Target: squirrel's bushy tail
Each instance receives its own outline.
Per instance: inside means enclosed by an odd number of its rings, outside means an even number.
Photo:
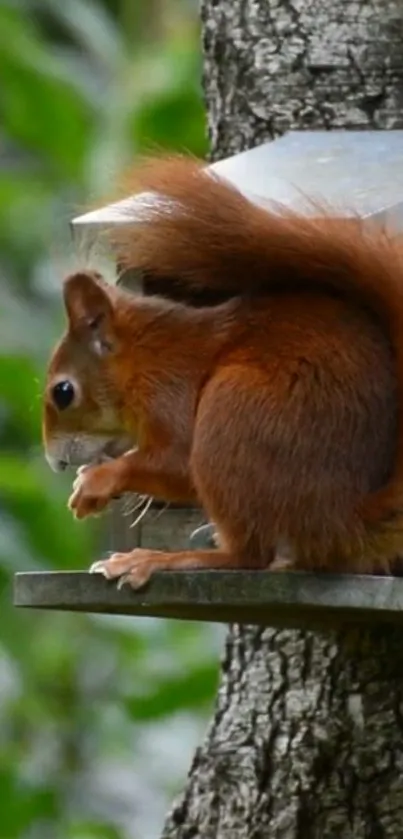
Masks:
[[[395,474],[386,488],[368,501],[365,514],[374,523],[389,520],[391,529],[396,528],[396,517],[403,522],[403,250],[401,240],[388,235],[373,223],[332,217],[328,209],[313,216],[300,215],[277,207],[275,212],[254,205],[231,185],[192,159],[174,158],[147,161],[125,184],[126,194],[145,193],[144,200],[136,208],[137,218],[125,225],[115,228],[111,236],[121,264],[127,268],[137,268],[166,280],[179,281],[193,291],[216,291],[234,295],[257,296],[283,287],[298,289],[332,288],[351,296],[370,308],[383,320],[396,356],[400,425]]]
[[[176,278],[191,290],[212,290],[237,295],[258,295],[286,285],[295,288],[331,287],[360,296],[380,314],[384,312],[388,319],[403,293],[403,262],[401,245],[373,224],[357,219],[334,218],[328,210],[320,210],[313,216],[301,215],[279,206],[273,211],[254,205],[233,186],[192,159],[173,157],[145,161],[125,184],[126,195],[143,193],[145,198],[135,206],[136,217],[132,225],[128,209],[128,223],[112,229],[110,235],[122,265],[128,268],[139,268],[152,275],[167,279]]]

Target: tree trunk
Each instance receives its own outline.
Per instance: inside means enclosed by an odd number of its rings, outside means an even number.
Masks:
[[[403,836],[403,636],[400,629],[375,627],[357,632],[351,629],[327,635],[231,626],[222,665],[222,679],[213,720],[202,747],[196,753],[184,793],[174,805],[163,830],[163,839],[347,839],[398,839]],[[271,138],[288,129],[375,128],[403,128],[403,3],[393,0],[204,0],[202,11],[204,31],[205,68],[204,77],[213,158],[227,156]]]

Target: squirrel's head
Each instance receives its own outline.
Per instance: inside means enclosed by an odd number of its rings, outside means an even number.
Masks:
[[[110,372],[112,362],[118,351],[118,339],[113,289],[95,272],[80,272],[68,277],[64,283],[64,301],[68,322],[67,329],[52,354],[47,372],[43,410],[43,439],[46,457],[51,467],[56,471],[72,466],[96,462],[108,457],[116,457],[131,446],[122,424],[119,407],[119,397]]]

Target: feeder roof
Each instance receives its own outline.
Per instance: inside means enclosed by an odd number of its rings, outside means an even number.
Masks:
[[[403,228],[403,130],[387,131],[293,131],[277,139],[215,163],[208,168],[229,180],[253,202],[266,204],[272,202],[284,204],[302,212],[315,212],[314,202],[323,202],[334,210],[337,215],[371,218],[397,229]],[[75,233],[93,231],[95,237],[101,229],[134,220],[137,208],[140,219],[142,209],[151,202],[160,200],[156,194],[142,193],[77,217],[71,222]]]

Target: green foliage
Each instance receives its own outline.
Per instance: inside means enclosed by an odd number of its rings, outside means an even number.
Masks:
[[[72,256],[67,220],[84,203],[108,193],[121,169],[136,153],[155,148],[184,149],[200,155],[206,151],[200,82],[196,9],[188,0],[108,0],[11,0],[0,4],[0,372],[0,695],[0,762],[1,836],[7,839],[145,839],[156,835],[169,797],[179,786],[215,690],[217,641],[215,629],[158,621],[52,613],[17,612],[11,605],[13,572],[22,570],[86,568],[97,552],[92,528],[74,523],[65,507],[71,478],[52,476],[41,453],[41,392],[45,361],[62,322],[59,282]]]

